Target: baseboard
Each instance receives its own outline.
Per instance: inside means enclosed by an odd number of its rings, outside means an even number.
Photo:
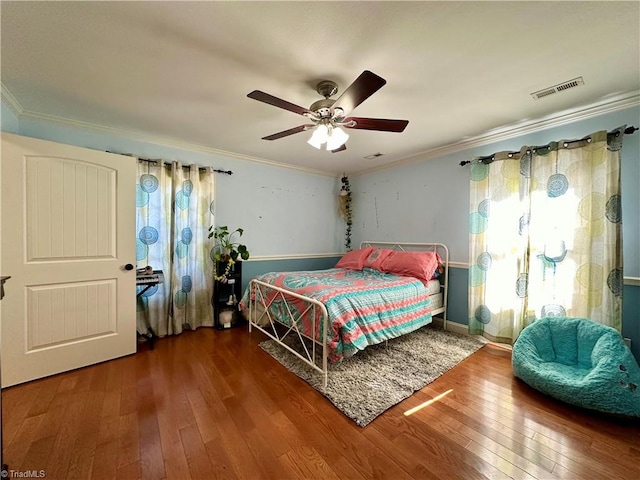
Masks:
[[[462,324],[448,320],[447,321],[447,330],[452,332],[464,335],[469,335],[468,325]],[[474,337],[479,338],[484,342],[507,350],[512,351],[512,346],[508,344],[497,343],[478,335],[473,335]],[[437,326],[443,327],[444,322],[442,318],[434,316],[432,323]]]
[[[461,334],[465,335],[469,335],[468,329],[468,325],[461,324],[453,321],[447,320],[447,330],[452,332]],[[432,323],[437,326],[442,327],[444,323],[443,318],[435,316],[434,315]]]

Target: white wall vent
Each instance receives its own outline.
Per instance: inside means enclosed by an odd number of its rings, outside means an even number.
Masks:
[[[559,93],[568,89],[576,87],[582,85],[584,85],[584,81],[582,77],[577,77],[577,78],[567,81],[557,85],[540,90],[530,94],[535,100],[554,94]]]

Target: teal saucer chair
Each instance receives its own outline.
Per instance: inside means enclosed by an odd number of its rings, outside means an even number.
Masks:
[[[614,329],[586,319],[561,317],[550,317],[537,320],[523,330],[513,346],[512,365],[514,374],[533,388],[567,403],[594,410],[623,416],[640,417],[640,367],[619,333]]]

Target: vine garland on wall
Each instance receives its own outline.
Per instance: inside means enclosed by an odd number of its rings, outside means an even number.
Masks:
[[[342,218],[346,221],[345,242],[346,251],[351,251],[351,234],[352,224],[351,193],[348,176],[344,175],[341,179],[342,185],[340,192],[340,211]]]

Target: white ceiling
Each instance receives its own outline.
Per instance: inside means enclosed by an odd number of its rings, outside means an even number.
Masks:
[[[62,119],[158,142],[201,149],[328,172],[356,172],[409,158],[497,131],[610,100],[636,98],[640,89],[640,2],[88,2],[1,2],[1,78],[4,98],[25,118]],[[273,141],[263,141],[261,137],[307,123],[306,118],[246,97],[254,88],[304,107],[321,98],[314,89],[320,79],[337,81],[341,93],[363,70],[370,70],[388,80],[386,85],[353,111],[354,116],[410,120],[403,134],[349,129],[348,150],[335,154],[314,149],[306,143],[309,131]],[[534,101],[530,93],[581,76],[586,85]],[[380,151],[384,156],[371,160],[362,158]]]

